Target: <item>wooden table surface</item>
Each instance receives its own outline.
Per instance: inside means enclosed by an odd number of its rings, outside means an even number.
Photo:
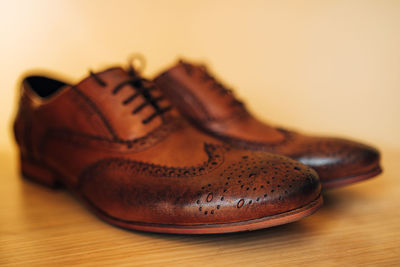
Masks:
[[[158,234],[128,231],[111,226],[97,218],[86,210],[77,199],[64,190],[52,191],[19,178],[15,152],[0,152],[0,265],[41,266],[68,266],[75,265],[98,266],[110,265],[119,266],[174,266],[178,265],[189,266],[236,266],[283,266],[287,265],[306,266],[338,266],[359,265],[400,266],[400,151],[383,150],[383,162],[384,174],[374,179],[355,185],[340,189],[332,190],[324,194],[325,204],[317,213],[298,222],[259,231],[219,235],[193,236]]]

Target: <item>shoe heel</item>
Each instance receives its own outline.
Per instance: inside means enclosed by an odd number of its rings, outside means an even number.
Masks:
[[[53,189],[57,189],[63,186],[61,184],[57,179],[58,175],[52,170],[48,167],[34,160],[23,157],[21,157],[21,165],[20,163],[22,177],[26,179],[47,187]]]

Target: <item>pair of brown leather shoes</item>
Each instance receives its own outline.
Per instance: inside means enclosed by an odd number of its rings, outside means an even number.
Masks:
[[[268,126],[251,116],[233,95],[209,75],[203,67],[182,62],[156,78],[154,83],[142,78],[133,68],[128,72],[118,67],[91,74],[79,83],[74,85],[40,75],[31,75],[24,78],[21,89],[20,104],[14,125],[15,137],[20,150],[22,176],[53,188],[63,184],[74,193],[97,215],[108,222],[129,229],[159,232],[200,234],[205,233],[220,233],[259,229],[298,220],[316,211],[322,205],[321,185],[316,172],[302,163],[312,166],[318,171],[324,186],[336,186],[367,178],[379,173],[379,154],[372,148],[345,140],[309,137]],[[298,161],[282,156],[290,156]]]

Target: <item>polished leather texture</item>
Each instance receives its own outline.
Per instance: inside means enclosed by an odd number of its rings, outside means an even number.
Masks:
[[[371,177],[380,173],[379,158],[379,153],[375,148],[359,143],[343,139],[327,137],[311,136],[271,126],[261,121],[247,111],[243,103],[236,99],[231,90],[227,89],[210,74],[204,65],[198,65],[183,61],[179,61],[176,65],[160,74],[154,81],[170,99],[177,108],[197,127],[210,135],[219,139],[235,147],[257,151],[267,151],[291,157],[315,169],[318,173],[324,187],[335,187],[351,183]]]
[[[109,222],[126,228],[160,232],[183,233],[212,233],[254,229],[287,222],[303,217],[316,210],[321,203],[319,178],[315,171],[300,163],[285,157],[268,153],[233,148],[201,132],[189,124],[170,104],[152,84],[117,67],[89,76],[73,87],[38,75],[27,77],[22,84],[20,104],[14,127],[15,135],[21,154],[21,168],[24,176],[42,184],[54,187],[62,183],[77,195],[99,216]],[[274,219],[273,223],[262,224],[263,218]],[[296,214],[285,221],[284,213]],[[251,226],[252,220],[260,224]]]

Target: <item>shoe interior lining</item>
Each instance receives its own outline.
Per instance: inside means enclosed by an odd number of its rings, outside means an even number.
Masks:
[[[25,79],[26,81],[34,92],[38,95],[43,98],[47,98],[49,97],[58,91],[62,88],[67,85],[67,83],[42,76],[30,76]]]

